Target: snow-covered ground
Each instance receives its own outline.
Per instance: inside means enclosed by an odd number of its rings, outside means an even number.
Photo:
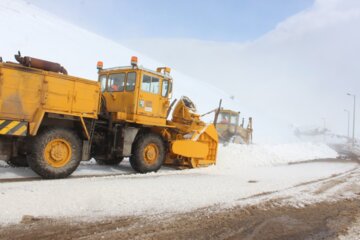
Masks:
[[[272,147],[260,145],[248,146],[238,145],[220,146],[218,158],[218,165],[202,169],[180,170],[165,168],[157,173],[124,175],[96,178],[77,178],[60,180],[4,183],[0,183],[0,223],[16,223],[25,215],[60,218],[65,217],[74,217],[89,220],[96,220],[103,217],[169,213],[187,211],[219,204],[230,205],[240,199],[265,192],[281,190],[305,182],[327,177],[354,168],[357,164],[349,162],[339,162],[335,159],[324,162],[316,162],[287,165],[286,163],[302,161],[313,159],[327,159],[336,157],[336,153],[325,145],[301,144],[289,144],[285,145],[276,145]],[[127,161],[117,167],[96,166],[92,163],[83,164],[75,175],[122,173],[133,173]],[[23,168],[10,168],[3,165],[0,169],[0,177],[31,176],[30,170]]]
[[[339,155],[325,144],[315,143],[299,143],[295,144],[258,145],[246,145],[230,144],[225,146],[219,144],[217,166],[207,168],[206,172],[226,172],[228,173],[232,171],[236,174],[240,169],[258,167],[274,166],[284,164],[304,161],[318,159],[334,159]],[[134,172],[129,164],[123,163],[118,166],[107,166],[97,165],[94,159],[89,162],[83,162],[73,175],[74,176],[101,175],[105,174],[109,175],[114,174],[129,174]],[[0,161],[0,179],[14,178],[33,177],[38,176],[28,168],[10,168],[4,161]],[[163,173],[171,172],[171,174],[177,171],[168,167],[163,167],[159,172]]]
[[[236,164],[236,169],[244,167],[253,167],[277,165],[289,163],[309,160],[331,158],[336,158],[338,154],[326,145],[321,143],[294,143],[290,144],[275,144],[245,145],[230,144],[226,147],[220,146],[219,151],[219,155],[221,159],[218,167],[230,169],[234,168],[234,164]],[[237,161],[232,161],[233,159],[237,159]]]

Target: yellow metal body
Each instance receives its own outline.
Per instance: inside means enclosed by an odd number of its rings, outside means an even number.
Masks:
[[[200,116],[196,113],[196,109],[193,103],[188,98],[183,97],[177,104],[173,112],[172,120],[168,123],[176,128],[170,129],[171,139],[171,147],[166,160],[165,163],[169,165],[177,165],[194,168],[197,167],[212,165],[216,163],[218,140],[218,135],[213,124],[207,124],[200,120]]]
[[[18,64],[10,63],[0,63],[0,121],[11,121],[15,125],[7,124],[8,128],[0,130],[0,134],[15,135],[36,135],[45,114],[52,113],[75,117],[80,119],[84,126],[83,118],[90,118],[95,119],[98,117],[100,101],[100,88],[97,82],[71,76],[54,73],[32,68],[24,67]],[[10,131],[16,127],[19,131]],[[19,126],[20,124],[25,126]]]
[[[196,109],[190,99],[183,97],[177,104],[173,112],[173,116],[171,122],[166,119],[169,111],[172,85],[172,79],[169,74],[171,70],[167,67],[159,68],[155,71],[136,66],[132,67],[130,66],[99,70],[99,80],[103,94],[105,98],[107,111],[110,112],[113,122],[125,122],[133,124],[137,124],[150,129],[154,132],[161,134],[164,139],[169,143],[169,151],[166,155],[165,164],[174,165],[185,167],[197,167],[215,164],[216,160],[218,138],[215,126],[205,124],[196,113]],[[156,153],[156,149],[149,146],[144,157],[150,161]]]

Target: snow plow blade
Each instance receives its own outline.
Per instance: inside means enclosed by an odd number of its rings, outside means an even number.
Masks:
[[[208,147],[206,143],[195,142],[190,140],[177,140],[179,141],[174,141],[172,144],[172,152],[178,155],[181,155],[185,157],[198,158],[204,158],[207,156],[208,152]]]
[[[191,138],[187,139],[177,140],[172,141],[171,146],[171,157],[166,159],[165,164],[170,165],[175,165],[179,167],[188,168],[192,168],[203,167],[216,164],[216,160],[218,141],[218,136],[215,128],[213,124],[210,124],[205,126],[201,129],[193,131]]]

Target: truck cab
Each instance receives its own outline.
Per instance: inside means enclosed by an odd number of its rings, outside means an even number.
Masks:
[[[240,112],[237,112],[229,110],[221,110],[219,114],[219,121],[217,124],[219,125],[224,124],[222,125],[233,126],[238,126],[239,124],[239,116]]]
[[[127,122],[139,124],[159,126],[166,126],[166,120],[172,94],[172,79],[170,75],[170,68],[166,67],[158,68],[154,71],[138,66],[136,57],[132,57],[131,62],[131,66],[119,67],[103,69],[101,61],[98,63],[99,77],[103,99],[107,112],[111,113],[112,120],[115,122]]]

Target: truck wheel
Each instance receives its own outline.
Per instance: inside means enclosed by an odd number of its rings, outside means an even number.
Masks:
[[[28,162],[31,169],[42,177],[48,179],[65,178],[74,172],[80,163],[81,159],[81,142],[78,135],[74,131],[63,128],[44,128],[32,141],[31,153],[28,156]]]
[[[98,164],[101,165],[117,165],[119,164],[123,161],[123,157],[117,158],[114,157],[110,159],[95,159]]]
[[[133,145],[133,152],[130,158],[130,163],[133,169],[138,172],[143,173],[151,172],[159,170],[163,163],[165,158],[165,149],[164,144],[162,138],[158,135],[151,133],[147,133],[149,134],[144,134],[139,136]]]
[[[19,156],[10,158],[7,162],[7,164],[13,167],[27,167],[29,166],[27,162],[26,156],[21,155]]]

